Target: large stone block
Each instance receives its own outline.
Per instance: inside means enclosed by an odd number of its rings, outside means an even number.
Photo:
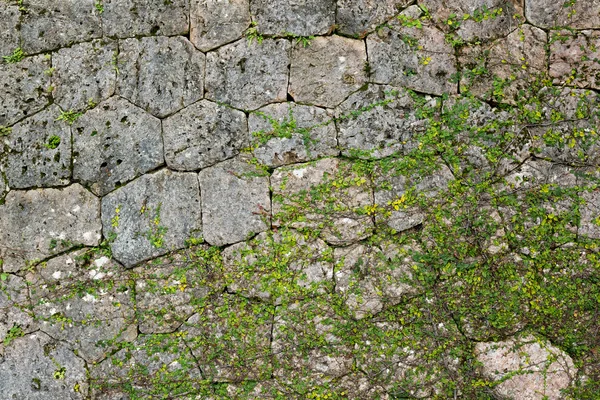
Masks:
[[[11,55],[15,49],[19,48],[19,32],[18,27],[20,20],[20,14],[19,7],[16,5],[10,4],[6,2],[0,2],[0,64],[4,61],[1,57]]]
[[[199,51],[184,37],[146,37],[139,39],[126,39],[119,42],[118,72],[118,93],[143,109],[160,118],[165,117],[195,102],[203,97],[203,88],[205,64],[205,56]]]
[[[595,29],[600,28],[600,0],[571,1],[526,0],[525,0],[525,9],[528,21],[532,24],[542,28],[569,27],[575,29]]]
[[[551,43],[550,48],[549,72],[554,84],[600,89],[600,66],[597,61],[600,59],[600,33],[596,31],[584,31],[573,33],[566,31],[550,32]]]
[[[244,39],[222,47],[207,55],[206,80],[206,98],[227,104],[237,108],[253,110],[270,103],[286,101],[287,93],[290,53],[290,41],[282,39],[277,40],[265,39],[260,45],[255,41],[251,43]]]
[[[272,35],[286,34],[290,34],[298,36],[304,36],[321,35],[327,33],[335,23],[336,4],[335,0],[305,0],[301,1],[287,0],[250,0],[250,6],[251,12],[258,26],[260,33]]]
[[[185,0],[103,0],[101,4],[103,8],[102,19],[104,32],[106,36],[123,38],[128,37],[158,35],[164,36],[183,35],[189,32],[189,2]]]
[[[409,0],[338,0],[337,5],[336,18],[336,22],[339,32],[345,35],[362,36],[394,17],[396,15],[412,1]]]
[[[190,14],[191,23],[190,28],[190,40],[201,51],[206,52],[241,38],[251,22],[249,0],[192,0]]]
[[[114,96],[83,115],[73,124],[73,145],[74,149],[73,172],[74,179],[90,187],[91,191],[100,196],[104,195],[119,186],[126,183],[134,178],[158,167],[164,163],[160,121],[121,97]]]

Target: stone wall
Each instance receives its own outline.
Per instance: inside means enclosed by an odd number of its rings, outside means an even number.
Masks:
[[[599,326],[600,150],[598,143],[600,65],[600,0],[463,0],[0,0],[0,369],[0,397],[15,399],[215,399],[219,398],[298,399],[498,398],[537,399],[581,398],[600,389]]]

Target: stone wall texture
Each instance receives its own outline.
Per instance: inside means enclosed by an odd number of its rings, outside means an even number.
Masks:
[[[593,399],[600,389],[600,0],[0,0],[0,398],[17,400],[228,399]]]

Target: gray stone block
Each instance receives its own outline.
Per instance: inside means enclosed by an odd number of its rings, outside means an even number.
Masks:
[[[161,121],[122,98],[114,96],[83,115],[73,124],[73,147],[74,151],[73,170],[73,178],[89,187],[93,193],[102,196],[119,186],[126,183],[136,177],[157,168],[164,163],[163,154],[163,144],[161,134]]]
[[[318,37],[311,41],[309,45],[305,47],[300,43],[296,43],[292,51],[289,92],[297,102],[332,108],[338,105],[352,93],[360,88],[367,80],[365,69],[367,61],[367,56],[364,42],[339,36]]]
[[[21,14],[18,6],[2,1],[0,4],[0,63],[5,62],[1,57],[11,55],[15,49],[19,48],[19,32],[18,27]]]
[[[573,2],[564,1],[532,0],[525,0],[525,10],[528,22],[541,28],[569,27],[573,29],[596,29],[600,28],[600,0],[572,1]]]
[[[201,235],[201,225],[200,194],[196,174],[175,172],[163,169],[155,173],[144,175],[107,195],[102,200],[102,224],[104,234],[108,237],[113,236],[114,240],[111,244],[113,256],[127,267],[132,267],[139,263],[164,254],[170,251],[183,248],[187,239]]]
[[[263,34],[275,35],[286,34],[301,36],[323,35],[329,31],[335,23],[336,4],[335,0],[305,0],[301,1],[287,0],[250,0],[250,7],[252,15],[257,23],[259,32]]]
[[[53,105],[48,108],[14,125],[11,132],[5,140],[8,150],[6,157],[5,171],[9,186],[14,189],[20,189],[34,187],[43,187],[67,185],[71,176],[71,128],[63,121],[55,121],[60,114],[60,110],[57,106]]]
[[[103,10],[101,17],[105,36],[124,38],[128,37],[158,35],[164,36],[183,35],[187,34],[189,30],[189,1],[185,0],[102,0]]]
[[[581,88],[585,87],[587,88],[600,89],[600,65],[597,63],[600,58],[600,33],[597,31],[588,30],[574,33],[568,31],[552,32],[550,34],[551,39],[549,65],[549,75],[553,79],[553,83],[559,85],[569,85]]]
[[[206,100],[202,100],[169,117],[163,121],[165,152],[165,158],[168,166],[173,169],[180,170],[199,170],[230,158],[238,154],[241,149],[249,145],[248,127],[246,117],[243,112],[214,103]]]
[[[341,34],[355,36],[362,36],[394,17],[396,15],[412,1],[408,0],[338,0],[336,16],[336,23],[338,26],[338,30]]]
[[[581,225],[578,233],[594,239],[600,239],[600,191],[596,190],[597,191],[583,193],[582,197],[585,203],[581,209]]]
[[[203,88],[205,64],[205,56],[199,51],[184,37],[146,37],[139,39],[126,39],[119,42],[120,51],[118,59],[118,93],[143,109],[160,118],[165,117],[203,98]]]
[[[251,22],[250,9],[248,0],[229,0],[225,1],[217,0],[191,0],[190,20],[190,40],[201,51],[206,52],[241,38]]]
[[[234,43],[222,47],[212,52],[207,55],[206,79],[206,98],[227,104],[236,108],[253,110],[270,103],[286,101],[288,81],[290,49],[290,41],[283,39],[275,40],[266,38],[260,45],[256,41],[249,43],[245,38]]]
[[[199,179],[202,196],[202,217],[204,233],[204,238],[210,245],[219,246],[239,242],[254,234],[265,231],[269,228],[271,207],[268,177],[259,175],[260,171],[250,164],[246,158],[238,157],[202,170],[199,174]]]
[[[29,296],[29,288],[25,279],[16,275],[10,274],[5,274],[5,279],[0,281],[0,343],[7,344],[15,335],[15,330],[23,334],[27,334],[39,329],[38,325],[31,314],[31,304]]]

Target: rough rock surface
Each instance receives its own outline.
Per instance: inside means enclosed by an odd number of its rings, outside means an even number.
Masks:
[[[335,36],[329,37],[318,37],[312,40],[309,47],[297,42],[292,50],[289,92],[295,101],[323,107],[334,107],[339,104],[353,92],[359,89],[367,80],[365,69],[367,58],[364,41]]]
[[[33,332],[39,328],[30,311],[31,304],[26,280],[16,275],[6,274],[6,279],[0,282],[0,342],[6,346],[10,340],[16,336]],[[2,358],[0,349],[0,360]]]
[[[225,1],[213,0],[191,0],[190,20],[190,40],[201,51],[206,52],[241,38],[244,32],[250,25],[251,21],[249,0],[229,0]]]
[[[105,36],[124,38],[145,35],[159,35],[164,36],[183,35],[189,32],[189,2],[185,0],[104,0],[100,3],[103,7],[102,19]]]
[[[585,203],[581,210],[581,227],[578,233],[587,236],[591,238],[600,239],[600,192],[597,188],[595,192],[585,193],[581,196],[585,201]]]
[[[341,34],[361,36],[371,31],[392,18],[396,15],[412,1],[409,0],[337,0],[336,24],[338,25],[338,30]]]
[[[165,149],[165,159],[169,167],[178,170],[199,170],[230,158],[238,154],[241,149],[249,145],[248,125],[245,114],[240,111],[205,100],[202,100],[188,107],[163,121],[163,133]]]
[[[205,58],[204,54],[195,49],[189,41],[182,37],[145,37],[140,39],[126,39],[119,42],[118,72],[118,93],[152,114],[161,118],[169,115],[195,102],[203,97]]]
[[[74,179],[90,187],[91,191],[100,196],[104,195],[119,186],[126,183],[134,178],[158,167],[164,163],[160,121],[121,97],[114,96],[83,115],[73,124],[73,140],[74,146],[73,175]]]
[[[83,360],[77,356],[64,344],[41,332],[36,332],[14,340],[6,349],[0,363],[0,382],[2,382],[3,394],[8,399],[39,399],[58,400],[65,399],[76,400],[86,398],[88,388],[85,364]]]
[[[12,272],[25,268],[28,260],[42,259],[51,255],[54,251],[66,250],[77,245],[94,246],[99,244],[101,236],[100,211],[99,200],[79,184],[74,184],[62,189],[41,189],[25,191],[12,191],[7,194],[5,204],[0,206],[0,258],[4,259],[3,271]]]
[[[19,33],[17,27],[20,20],[20,14],[19,7],[16,5],[10,4],[6,2],[0,2],[0,56],[7,56],[13,53],[13,51],[19,47]],[[2,58],[1,64],[4,60]]]
[[[561,85],[565,84],[578,87],[587,87],[596,89],[600,89],[600,67],[597,61],[600,57],[600,34],[596,31],[584,31],[574,34],[567,31],[560,31],[549,34],[554,38],[550,46],[549,74],[553,79],[553,83]]]
[[[483,374],[494,380],[506,379],[494,388],[494,392],[501,396],[526,400],[535,400],[543,398],[554,400],[562,399],[561,391],[569,386],[575,377],[576,370],[571,357],[559,349],[547,342],[539,340],[532,336],[521,338],[515,338],[500,342],[477,343],[475,349],[478,361],[482,363]]]
[[[596,29],[600,28],[600,1],[596,0],[578,1],[570,1],[566,2],[541,0],[525,0],[525,9],[528,21],[534,25],[543,28],[551,28],[568,26],[575,29]]]
[[[46,0],[23,0],[22,6],[26,11],[23,16],[21,24],[21,38],[23,51],[28,54],[52,50],[78,42],[88,41],[102,36],[102,29],[100,15],[94,4],[95,0],[66,0],[62,1]]]
[[[248,163],[247,159],[238,157],[205,169],[199,173],[199,179],[202,196],[202,217],[204,238],[210,245],[219,246],[239,242],[254,234],[267,230],[270,224],[270,216],[271,206],[268,177],[260,174],[258,169]]]
[[[287,95],[288,77],[290,58],[290,41],[282,39],[277,40],[266,39],[260,44],[243,39],[222,47],[207,55],[205,88],[206,92],[206,98],[227,104],[234,107],[244,109],[256,109],[269,103],[286,101]]]
[[[17,63],[0,63],[0,85],[3,94],[0,98],[0,126],[6,126],[11,125],[26,116],[31,115],[40,110],[48,103],[47,93],[50,86],[50,75],[43,73],[51,67],[50,58],[43,55],[36,55],[38,56],[28,57]]]
[[[71,176],[71,129],[65,122],[55,120],[60,114],[60,109],[54,105],[14,125],[10,135],[5,139],[8,149],[5,168],[7,180],[11,188],[16,189],[67,185]]]
[[[263,34],[276,35],[280,35],[291,34],[297,36],[306,36],[321,35],[327,33],[335,22],[336,0],[304,0],[299,2],[291,0],[250,0],[250,10],[258,26],[259,32]]]
[[[117,42],[107,39],[101,39],[75,45],[69,48],[63,48],[53,54],[52,62],[53,68],[52,75],[53,97],[58,105],[64,110],[82,110],[91,105],[99,103],[115,93],[117,76],[113,60],[118,53]]]
[[[254,136],[253,141],[257,146],[254,150],[255,157],[262,163],[270,167],[277,167],[283,165],[308,161],[319,158],[338,155],[335,125],[330,112],[317,107],[301,105],[294,103],[280,103],[266,106],[250,114],[248,122],[250,132]]]
[[[128,267],[134,266],[140,262],[165,254],[171,250],[183,248],[187,239],[199,236],[201,232],[200,194],[196,174],[175,172],[164,169],[154,173],[145,175],[103,197],[102,202],[102,226],[105,235],[116,234],[111,246],[114,257]],[[185,220],[179,217],[185,215]]]

